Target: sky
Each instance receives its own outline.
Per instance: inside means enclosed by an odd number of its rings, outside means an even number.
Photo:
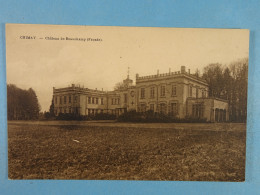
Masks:
[[[7,84],[14,84],[18,87],[25,89],[33,88],[36,92],[41,106],[41,111],[48,111],[51,103],[53,88],[66,87],[72,83],[81,85],[87,88],[109,90],[113,90],[115,84],[121,81],[127,77],[128,66],[130,70],[130,78],[134,80],[137,73],[141,76],[156,74],[158,69],[162,73],[169,72],[169,68],[173,71],[180,71],[180,66],[186,66],[193,74],[197,68],[202,72],[203,68],[211,63],[219,63],[227,65],[237,60],[248,57],[249,53],[249,30],[243,29],[215,29],[169,28],[141,27],[122,27],[88,26],[52,25],[12,24],[6,24],[6,56]]]

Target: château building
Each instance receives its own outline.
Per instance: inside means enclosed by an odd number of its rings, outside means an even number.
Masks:
[[[60,113],[72,113],[80,115],[94,115],[98,113],[107,113],[114,114],[118,116],[127,111],[134,110],[140,112],[144,112],[149,110],[156,112],[167,114],[180,118],[191,117],[205,119],[212,122],[220,122],[228,120],[228,105],[227,101],[217,98],[209,97],[208,94],[209,89],[206,81],[201,78],[190,73],[190,70],[186,71],[185,66],[182,66],[180,71],[164,73],[160,74],[158,70],[156,75],[142,76],[136,75],[136,82],[135,86],[129,76],[123,81],[122,87],[113,91],[106,91],[86,88],[73,84],[71,86],[64,88],[53,88],[54,107],[54,111],[57,116]]]

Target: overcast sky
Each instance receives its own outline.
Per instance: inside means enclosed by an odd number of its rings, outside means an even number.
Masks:
[[[112,90],[115,84],[126,78],[127,74],[127,67],[130,67],[130,76],[135,82],[135,75],[137,72],[141,76],[156,74],[158,68],[161,73],[168,72],[170,67],[172,71],[179,71],[182,65],[194,72],[197,68],[202,71],[203,67],[211,63],[220,63],[225,65],[242,58],[248,57],[249,53],[249,30],[227,29],[203,29],[128,27],[110,27],[47,25],[22,25],[8,24],[6,28],[7,62],[7,83],[16,85],[21,88],[26,89],[32,87],[36,92],[43,111],[48,110],[51,102],[53,87],[65,87],[73,83],[83,85],[88,88],[95,88],[107,90]],[[91,38],[102,40],[96,41],[60,40],[61,37],[78,38],[86,39]],[[48,40],[48,37],[59,38],[59,40]],[[24,36],[29,36],[36,39],[24,39]]]

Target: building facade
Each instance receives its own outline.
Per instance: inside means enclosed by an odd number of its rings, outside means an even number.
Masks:
[[[112,91],[95,90],[82,87],[72,84],[71,86],[64,88],[53,88],[54,109],[55,115],[59,115],[59,113],[72,113],[80,115],[94,115],[98,113],[110,113],[118,116],[125,112],[132,110],[135,110],[139,112],[152,111],[167,114],[179,118],[191,117],[205,119],[212,122],[220,122],[228,121],[228,105],[227,101],[220,99],[208,97],[208,85],[205,80],[197,76],[190,74],[190,70],[186,71],[185,66],[182,66],[180,71],[174,72],[169,71],[168,73],[160,74],[158,70],[156,75],[142,76],[136,75],[136,84],[133,86],[133,81],[128,77],[123,81],[123,85],[119,89]]]

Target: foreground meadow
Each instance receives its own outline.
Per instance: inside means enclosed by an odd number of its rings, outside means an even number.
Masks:
[[[54,124],[45,122],[39,123],[33,123],[8,122],[8,153],[9,175],[9,179],[86,179],[101,180],[105,179],[118,180],[163,180],[230,181],[244,181],[245,175],[245,162],[246,124],[144,124],[96,123],[76,124],[66,123]]]

